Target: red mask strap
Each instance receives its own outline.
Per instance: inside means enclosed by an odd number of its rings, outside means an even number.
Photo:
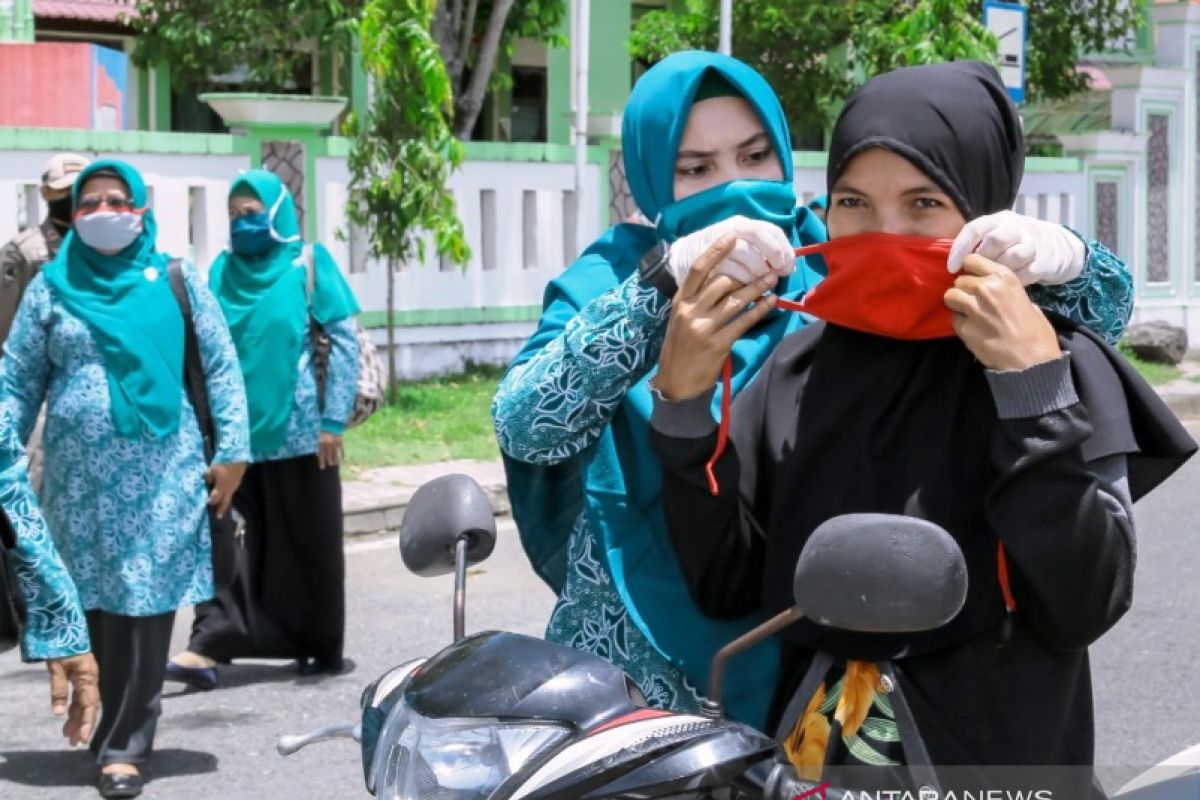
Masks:
[[[710,492],[714,497],[719,495],[720,489],[714,470],[717,461],[723,453],[727,445],[730,421],[731,396],[732,392],[732,357],[728,355],[724,362],[722,370],[722,392],[718,433],[718,440],[713,453],[706,465],[706,474]]]
[[[714,497],[719,495],[720,489],[715,473],[715,465],[727,446],[731,412],[732,384],[732,357],[727,357],[723,365],[722,374],[722,393],[717,444],[712,455],[706,465],[706,474],[710,492]],[[828,249],[830,242],[823,242],[818,244],[797,248],[794,253],[797,257],[818,253]],[[776,297],[776,307],[788,311],[804,311],[801,303]]]
[[[1010,613],[1015,612],[1017,607],[1012,593],[1005,549],[1002,543],[998,543],[997,559],[998,571],[998,579],[1006,607]]]

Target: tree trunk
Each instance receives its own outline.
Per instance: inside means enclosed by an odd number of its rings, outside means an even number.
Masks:
[[[480,47],[478,56],[472,69],[469,84],[461,94],[456,104],[455,135],[464,140],[469,139],[483,104],[484,99],[494,68],[502,33],[514,0],[495,0]]]
[[[395,320],[394,303],[396,266],[394,256],[389,256],[387,262],[387,281],[386,298],[387,308],[386,317],[388,362],[389,403],[394,405],[397,401],[397,379],[395,341]]]
[[[431,28],[431,33],[437,45],[453,89],[457,93],[464,67],[464,54],[458,50],[459,32],[458,26],[462,22],[443,0],[436,7]]]

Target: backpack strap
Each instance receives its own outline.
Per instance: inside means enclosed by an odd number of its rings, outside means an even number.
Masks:
[[[305,295],[308,306],[311,310],[312,298],[315,286],[315,267],[313,247],[311,243],[304,243],[302,251],[302,257],[304,261],[306,273],[305,284]]]
[[[174,258],[168,264],[167,273],[171,289],[182,313],[184,328],[184,384],[187,395],[192,404],[202,438],[206,463],[211,463],[214,456],[216,439],[209,401],[206,381],[193,319],[191,303],[182,266],[182,259]]]

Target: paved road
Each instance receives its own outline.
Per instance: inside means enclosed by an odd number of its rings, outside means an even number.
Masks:
[[[404,573],[391,538],[355,542],[349,546],[349,625],[347,653],[358,663],[353,674],[322,680],[297,677],[286,664],[264,662],[225,669],[223,690],[207,694],[175,693],[166,697],[148,798],[287,798],[301,800],[363,796],[357,746],[345,740],[316,746],[285,760],[273,753],[275,735],[299,731],[327,722],[354,719],[362,687],[392,664],[437,650],[450,637],[450,579],[419,579]],[[1139,505],[1140,551],[1135,605],[1125,619],[1093,651],[1097,713],[1098,761],[1107,786],[1114,788],[1141,768],[1200,740],[1200,715],[1195,665],[1200,664],[1200,517],[1200,459]],[[86,753],[65,751],[47,708],[45,675],[41,666],[23,666],[10,654],[0,658],[0,798],[94,798],[93,769]],[[553,600],[523,562],[511,525],[504,525],[496,555],[473,576],[468,601],[468,629],[502,628],[539,633]]]

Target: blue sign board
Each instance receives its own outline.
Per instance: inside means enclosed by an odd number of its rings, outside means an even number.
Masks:
[[[998,42],[998,70],[1014,102],[1021,103],[1025,98],[1025,77],[1028,9],[1022,4],[995,0],[985,0],[983,7],[984,24],[995,36]]]

